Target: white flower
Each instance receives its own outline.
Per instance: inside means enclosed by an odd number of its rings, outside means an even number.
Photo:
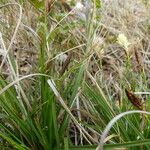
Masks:
[[[81,2],[77,2],[72,12],[72,14],[75,14],[76,15],[78,19],[80,19],[84,21],[86,20],[85,11],[85,7]]]
[[[128,47],[130,44],[128,41],[127,37],[123,34],[119,34],[117,38],[117,42],[126,49],[128,49]]]
[[[82,3],[81,2],[77,2],[76,6],[75,7],[76,10],[78,10],[82,11],[84,7]]]
[[[57,58],[56,56],[56,60],[60,62],[60,64],[64,63],[66,60],[68,56],[67,54],[61,52],[58,56]]]

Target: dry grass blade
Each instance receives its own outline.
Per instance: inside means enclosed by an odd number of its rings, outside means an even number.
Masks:
[[[0,70],[1,70],[3,66],[6,59],[7,57],[8,59],[8,61],[10,61],[10,59],[8,55],[9,51],[11,48],[15,39],[20,25],[22,17],[22,9],[21,5],[20,5],[16,3],[8,3],[8,4],[1,6],[0,7],[1,8],[6,7],[10,5],[17,5],[19,8],[19,13],[20,11],[19,16],[17,23],[14,33],[11,39],[11,41],[7,50],[6,54],[3,59],[3,60],[0,66]],[[13,68],[11,63],[9,62],[9,65],[11,65],[11,69],[15,77],[15,72]]]
[[[134,114],[137,113],[150,115],[150,112],[143,111],[137,110],[133,110],[135,111],[130,111],[124,112],[114,117],[108,124],[103,132],[101,136],[100,142],[97,148],[95,149],[98,150],[103,150],[103,146],[105,142],[105,140],[109,132],[109,131],[116,122],[120,119],[126,115],[130,114]]]
[[[12,82],[6,86],[2,89],[0,91],[0,96],[2,94],[8,89],[12,86],[16,84],[20,81],[34,76],[45,76],[50,77],[47,75],[38,73],[36,74],[30,74],[17,79]]]
[[[61,96],[57,90],[55,86],[55,84],[53,80],[47,80],[47,81],[49,85],[53,91],[55,95],[61,104],[70,116],[71,118],[74,122],[79,130],[80,131],[81,130],[85,133],[83,135],[85,139],[87,139],[86,136],[92,141],[95,143],[96,143],[98,142],[94,140],[92,136],[91,138],[91,135],[80,125],[82,124],[79,124],[75,117],[73,115],[68,107],[65,103]],[[89,142],[90,144],[90,141]]]

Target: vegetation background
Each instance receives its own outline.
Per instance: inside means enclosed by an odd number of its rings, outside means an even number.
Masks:
[[[0,104],[0,149],[7,150],[17,149],[20,150],[49,150],[62,149],[66,150],[83,149],[95,149],[100,150],[104,149],[137,150],[150,150],[150,119],[148,113],[150,106],[150,69],[150,1],[148,0],[64,0],[0,0]],[[111,123],[109,127],[106,124]]]

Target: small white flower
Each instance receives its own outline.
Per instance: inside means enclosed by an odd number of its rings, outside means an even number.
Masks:
[[[76,6],[75,7],[76,10],[78,10],[82,11],[84,7],[82,3],[81,2],[77,2]]]
[[[66,60],[68,56],[67,54],[61,53],[60,53],[58,57],[55,59],[60,62],[60,64],[64,63]]]
[[[119,34],[117,38],[117,42],[126,49],[128,49],[128,47],[130,44],[128,41],[127,37],[123,34]]]
[[[78,19],[80,19],[84,21],[86,20],[85,11],[85,7],[81,2],[77,2],[72,12],[73,16],[75,14],[76,15]]]

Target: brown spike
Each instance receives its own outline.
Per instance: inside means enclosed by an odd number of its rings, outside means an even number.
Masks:
[[[143,60],[142,56],[139,49],[136,47],[134,49],[135,60],[136,62],[136,66],[135,66],[137,71],[141,72],[143,69],[144,65],[142,60]]]
[[[71,7],[66,3],[66,0],[61,0],[61,2],[65,9],[69,12],[71,11]]]
[[[53,5],[55,1],[56,0],[46,0],[45,3],[45,8],[47,13],[49,13],[50,12]]]
[[[136,107],[141,110],[143,110],[143,107],[141,99],[140,100],[137,96],[136,97],[134,93],[126,89],[125,90],[125,91],[129,101]]]

